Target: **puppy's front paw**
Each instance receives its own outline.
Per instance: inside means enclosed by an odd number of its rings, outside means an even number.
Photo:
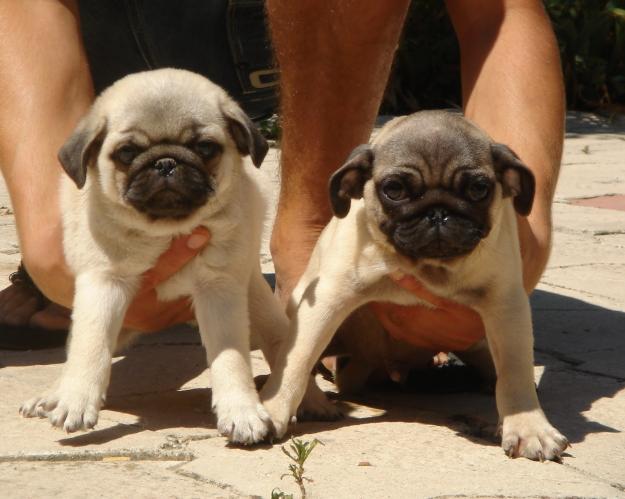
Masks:
[[[510,457],[524,457],[534,460],[559,460],[563,451],[569,446],[567,438],[560,434],[554,427],[550,425],[543,413],[539,410],[506,416],[503,421],[502,434],[502,446],[506,454]]]
[[[82,389],[76,388],[71,390],[60,389],[47,395],[31,399],[23,404],[20,409],[20,414],[25,417],[47,417],[52,426],[63,429],[68,433],[80,430],[92,429],[96,424],[98,419],[99,410],[103,400],[103,395],[96,390]]]
[[[298,409],[297,414],[298,419],[329,421],[334,421],[342,418],[343,414],[335,404],[329,400],[325,394],[311,377],[306,393]]]
[[[217,428],[220,434],[226,436],[230,442],[237,444],[249,445],[260,442],[266,439],[270,432],[271,419],[265,408],[260,402],[250,401],[249,403],[231,404],[219,404],[214,408],[217,415]]]

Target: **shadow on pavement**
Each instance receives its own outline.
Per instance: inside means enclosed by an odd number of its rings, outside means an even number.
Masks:
[[[538,385],[540,399],[550,421],[574,443],[582,441],[590,433],[618,431],[597,421],[590,420],[584,415],[597,400],[614,395],[625,388],[625,313],[593,305],[583,301],[544,291],[536,291],[532,297],[536,341],[537,365],[545,367]],[[188,329],[180,333],[173,332],[147,336],[113,365],[107,408],[139,417],[138,424],[124,424],[63,439],[60,443],[73,446],[110,442],[127,434],[173,428],[215,428],[215,422],[210,410],[210,388],[194,388],[181,391],[180,387],[206,370],[205,354],[196,331]],[[499,444],[494,434],[497,422],[494,396],[482,392],[474,375],[465,367],[452,373],[439,368],[437,372],[418,373],[410,385],[399,388],[395,386],[354,399],[341,398],[338,402],[348,416],[337,422],[303,422],[290,428],[293,434],[314,433],[350,425],[374,424],[378,421],[399,421],[448,426],[467,439],[489,445]],[[0,362],[7,365],[29,365],[62,361],[62,349],[35,352],[0,352]]]

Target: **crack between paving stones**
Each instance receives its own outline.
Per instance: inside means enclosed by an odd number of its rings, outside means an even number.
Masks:
[[[578,373],[590,375],[605,378],[619,382],[625,382],[625,378],[608,374],[592,371],[587,369],[583,369],[576,367],[583,364],[586,362],[571,357],[551,349],[535,348],[535,351],[541,354],[548,355],[568,365],[568,369]]]
[[[581,294],[586,296],[590,298],[594,298],[598,297],[601,298],[606,299],[611,302],[620,303],[612,297],[596,293],[589,293],[578,289],[556,284],[546,281],[541,280],[540,284],[551,286],[555,288],[562,289],[569,291],[573,291]]]
[[[55,451],[47,452],[37,452],[33,453],[27,452],[21,453],[0,455],[0,463],[25,462],[96,462],[120,460],[135,461],[181,461],[188,462],[195,459],[195,455],[187,450],[149,450],[119,449],[115,450],[100,451],[98,450],[88,450],[68,453]]]
[[[553,230],[556,233],[566,234],[571,235],[578,236],[582,235],[587,236],[589,235],[593,237],[597,236],[612,235],[619,235],[625,233],[619,229],[611,230],[598,230],[594,231],[590,230],[584,230],[574,229],[569,227],[563,226],[555,226]],[[599,209],[604,209],[602,208],[596,208]]]
[[[570,469],[586,477],[591,478],[597,481],[609,486],[622,492],[625,492],[625,484],[615,483],[597,476],[592,473],[582,469],[576,467],[563,461],[562,466]]]
[[[571,268],[578,267],[599,266],[597,265],[606,266],[621,266],[625,265],[625,262],[594,262],[590,263],[584,263],[564,265],[554,266],[549,266],[546,270],[559,269],[566,269]],[[625,231],[622,231],[618,234],[625,234]]]
[[[200,483],[212,485],[221,489],[243,497],[261,497],[259,496],[251,496],[242,492],[232,485],[207,478],[202,476],[197,473],[181,469],[187,463],[182,463],[174,466],[167,468],[172,471],[177,475],[187,478],[189,478]]]
[[[598,230],[600,231],[596,231],[592,234],[595,236],[600,236],[619,235],[623,235],[625,234],[625,230]]]
[[[468,495],[462,494],[444,494],[446,495],[430,496],[427,499],[450,499],[454,498],[481,499],[493,499],[491,498],[500,499],[553,499],[555,496],[530,495],[528,496],[523,496],[515,495],[511,496],[507,495],[499,494],[473,495],[475,494]],[[566,499],[597,499],[596,496],[566,496]]]
[[[533,311],[548,312],[573,312],[596,313],[604,313],[604,310],[597,310],[597,306],[591,306],[594,308],[555,308],[535,306],[531,308]]]
[[[557,351],[550,349],[538,348],[533,349],[539,353],[548,355],[573,367],[580,365],[585,362],[568,356]]]
[[[160,445],[159,449],[167,450],[172,449],[181,449],[186,448],[189,443],[192,442],[212,439],[222,437],[217,433],[213,434],[207,434],[179,435],[171,434],[166,436],[166,442]]]
[[[620,383],[625,382],[625,378],[593,371],[584,369],[580,369],[572,366],[571,370],[580,373],[595,376],[609,379]]]

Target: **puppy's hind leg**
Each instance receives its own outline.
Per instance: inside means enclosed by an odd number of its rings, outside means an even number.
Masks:
[[[76,279],[76,288],[72,316],[73,322],[68,347],[67,360],[57,387],[48,394],[31,399],[22,405],[19,412],[26,417],[48,417],[52,425],[63,429],[68,432],[94,427],[97,422],[99,411],[105,397],[110,375],[111,361],[126,310],[135,292],[136,279],[123,281],[104,274],[93,272],[79,275]]]
[[[260,347],[272,371],[274,370],[276,363],[276,357],[281,344],[285,341],[289,333],[289,321],[280,304],[273,294],[270,287],[263,277],[259,269],[251,278],[250,287],[250,317],[253,342]],[[341,418],[342,414],[335,404],[330,401],[316,383],[313,375],[310,375],[306,392],[297,412],[298,417],[304,419],[324,420],[329,421]]]
[[[493,391],[495,386],[497,377],[493,359],[487,343],[486,339],[482,339],[473,345],[468,350],[454,352],[455,355],[462,360],[465,364],[474,368],[479,372],[481,379],[483,388],[489,392]]]
[[[336,384],[341,394],[357,394],[363,392],[368,381],[375,370],[384,368],[383,356],[386,350],[385,345],[385,339],[386,333],[374,314],[365,306],[358,309],[349,316],[337,330],[335,338],[342,347],[344,353],[349,354],[349,359],[341,359],[337,364],[335,376]]]
[[[193,295],[195,311],[203,344],[206,350],[212,383],[212,405],[217,417],[217,430],[233,443],[249,445],[264,440],[268,433],[270,424],[269,415],[261,403],[253,381],[250,356],[250,331],[247,288],[233,277],[223,277],[219,282],[219,286],[198,290]]]

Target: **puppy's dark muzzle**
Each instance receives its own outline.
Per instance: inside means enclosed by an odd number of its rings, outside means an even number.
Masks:
[[[138,156],[131,166],[128,172],[125,198],[134,208],[154,219],[170,218],[175,219],[181,219],[187,217],[198,208],[206,203],[209,197],[214,191],[210,177],[203,162],[194,154],[186,148],[178,146],[157,146]]]
[[[472,220],[450,212],[447,208],[438,206],[427,209],[425,213],[395,222],[388,233],[391,242],[399,253],[414,259],[424,258],[447,259],[468,254],[475,248],[482,238],[486,236],[487,230]]]

